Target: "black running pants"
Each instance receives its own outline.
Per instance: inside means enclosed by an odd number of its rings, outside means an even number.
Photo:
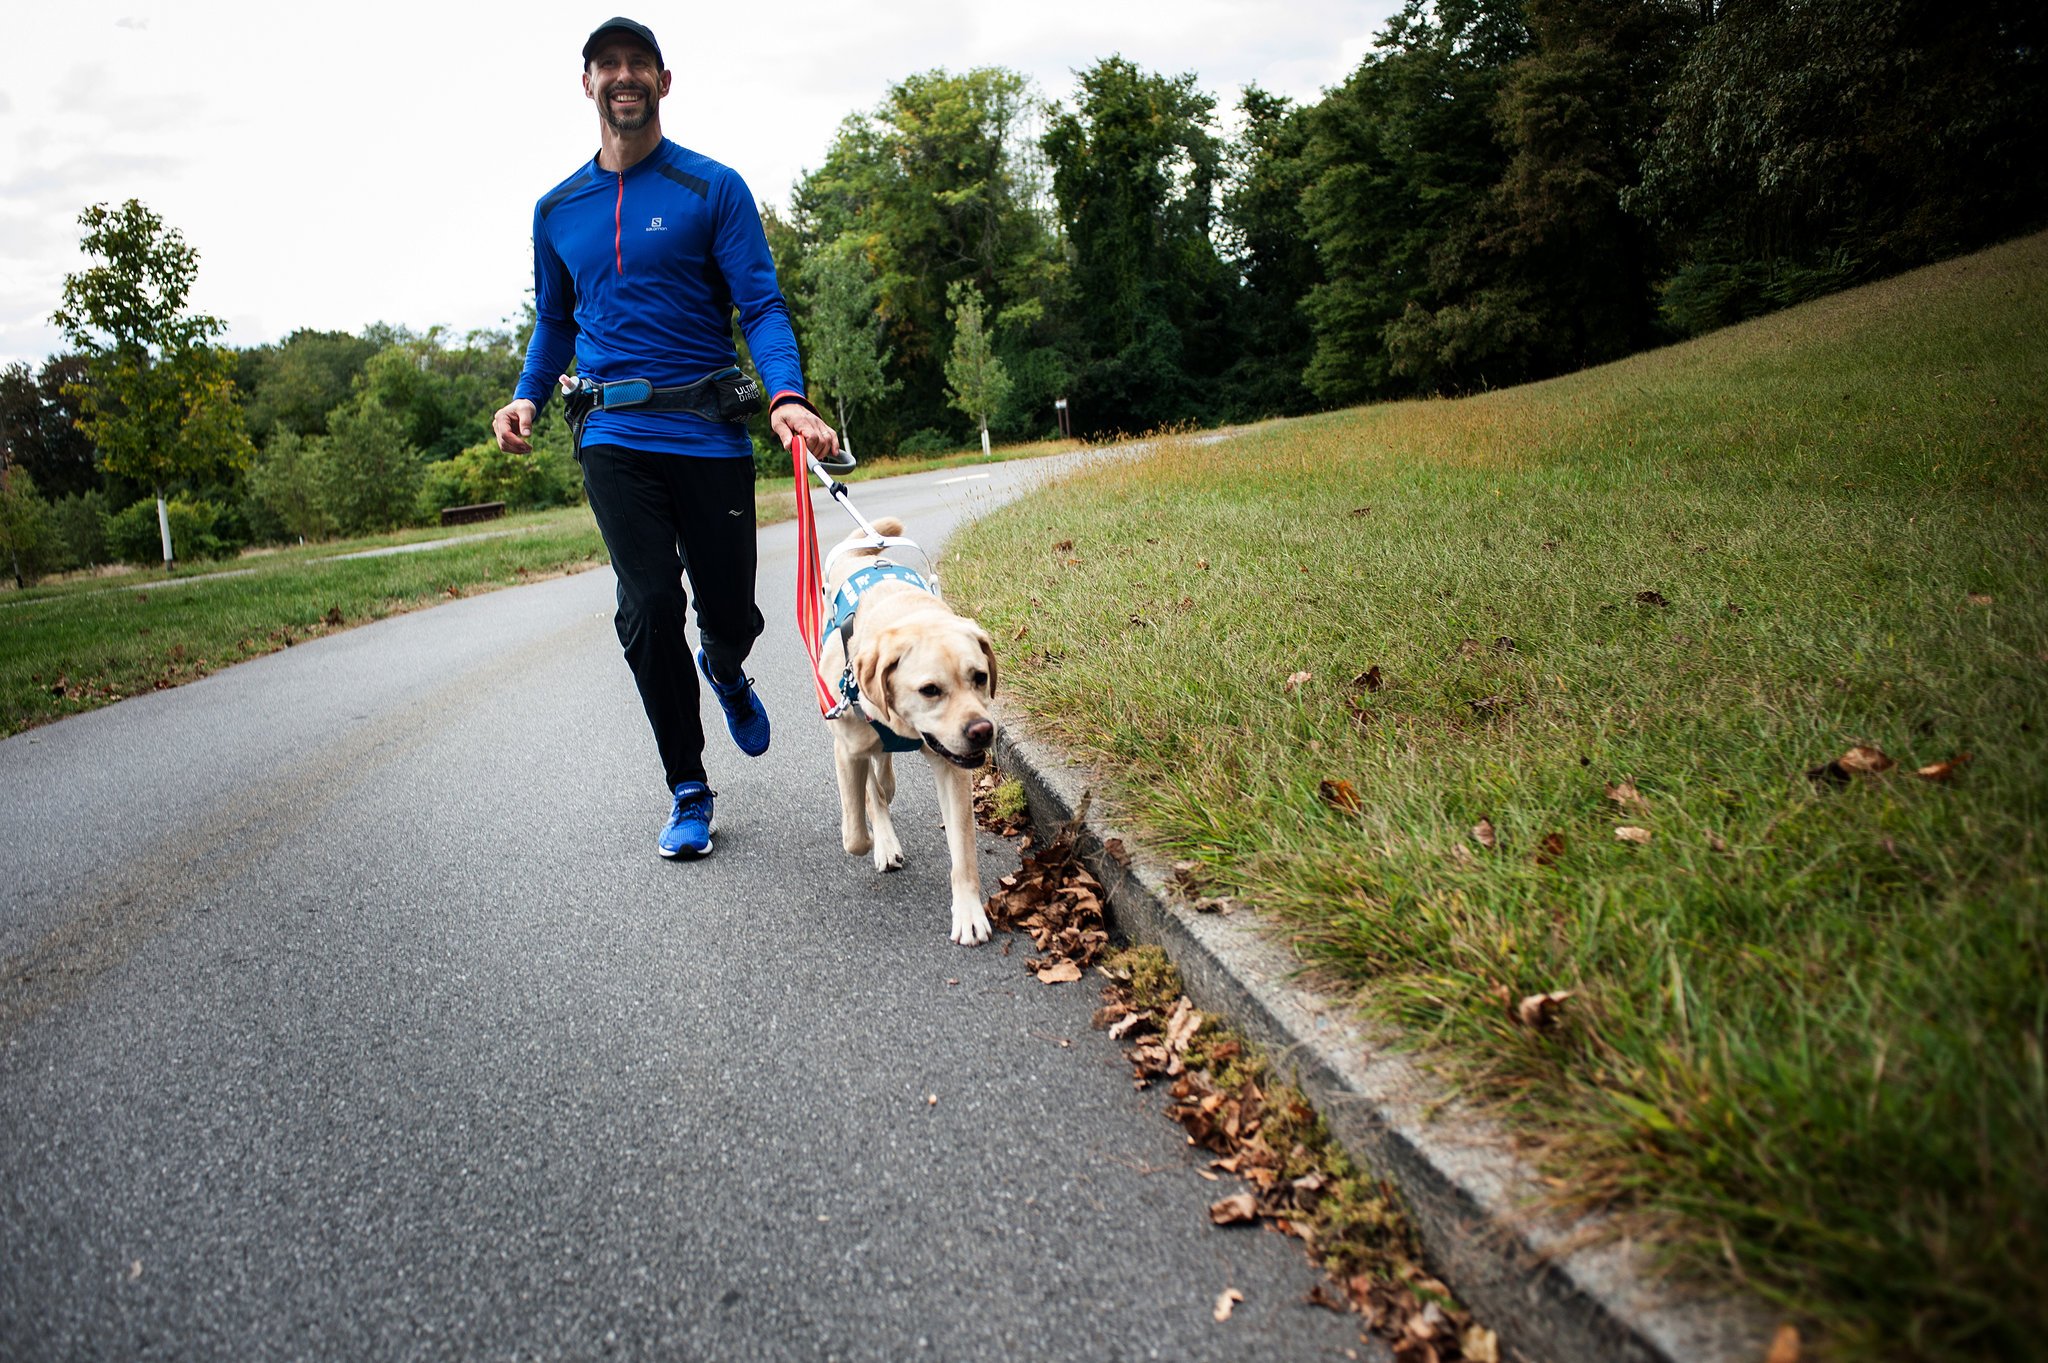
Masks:
[[[600,444],[581,447],[585,489],[617,577],[616,631],[654,734],[669,789],[684,781],[705,781],[698,673],[684,627],[690,592],[695,594],[698,633],[713,671],[723,682],[736,678],[766,623],[754,600],[757,561],[753,462],[748,458],[682,456]]]

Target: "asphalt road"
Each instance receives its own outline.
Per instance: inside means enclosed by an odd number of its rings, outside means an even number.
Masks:
[[[480,596],[336,635],[0,743],[0,1359],[500,1358],[1221,1360],[1380,1357],[1349,1320],[1303,1303],[1314,1276],[1297,1243],[1266,1231],[1210,1228],[1205,1208],[1225,1192],[1090,1021],[1094,985],[1041,986],[1021,969],[1028,941],[963,950],[947,941],[946,850],[921,758],[901,763],[898,823],[910,865],[887,877],[838,849],[829,739],[815,713],[791,619],[794,529],[764,529],[760,599],[771,623],[752,664],[777,729],[770,754],[749,761],[711,724],[720,830],[713,858],[679,865],[654,855],[666,803],[658,763],[613,633],[608,570]],[[959,518],[1041,475],[1010,464],[857,487],[864,513],[898,514],[933,548]],[[984,834],[984,885],[1016,864],[1013,850]],[[1210,1315],[1219,1291],[1245,1294],[1228,1323]],[[819,522],[834,539],[850,523],[827,503]]]

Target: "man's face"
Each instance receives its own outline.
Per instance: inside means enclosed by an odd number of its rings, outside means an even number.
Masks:
[[[607,40],[593,52],[585,68],[583,82],[586,95],[597,103],[601,117],[614,131],[622,134],[640,131],[655,118],[660,99],[669,91],[670,73],[660,68],[653,52],[644,45],[626,36]]]

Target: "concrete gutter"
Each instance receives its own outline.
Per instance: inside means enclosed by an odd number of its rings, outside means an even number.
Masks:
[[[1351,1155],[1401,1190],[1432,1268],[1503,1342],[1503,1356],[1535,1363],[1759,1363],[1766,1355],[1775,1321],[1762,1304],[1748,1298],[1684,1291],[1657,1281],[1645,1252],[1602,1231],[1598,1218],[1566,1223],[1527,1212],[1545,1190],[1531,1167],[1516,1156],[1506,1130],[1454,1100],[1444,1085],[1366,1028],[1343,1006],[1297,985],[1302,964],[1249,913],[1202,915],[1179,904],[1169,892],[1168,868],[1146,860],[1135,837],[1114,828],[1102,785],[1028,732],[1017,714],[1004,714],[996,753],[1002,770],[1023,782],[1034,821],[1047,830],[1068,821],[1092,787],[1096,795],[1079,838],[1083,857],[1107,890],[1106,914],[1115,935],[1166,950],[1197,1007],[1227,1016],[1302,1086]],[[1118,836],[1131,857],[1128,867],[1106,855],[1104,842]]]

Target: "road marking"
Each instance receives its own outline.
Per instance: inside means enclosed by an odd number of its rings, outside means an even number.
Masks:
[[[948,485],[962,482],[988,479],[991,475],[984,473],[977,473],[937,481],[936,485]]]

